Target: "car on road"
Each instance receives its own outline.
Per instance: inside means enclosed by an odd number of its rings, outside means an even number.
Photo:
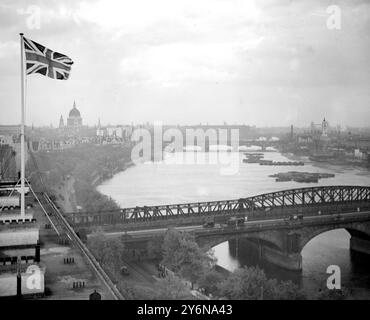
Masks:
[[[299,222],[303,221],[303,214],[291,214],[288,218],[284,219],[288,222]]]
[[[208,221],[203,224],[203,228],[213,228],[215,225],[214,221]]]
[[[129,270],[128,270],[127,266],[123,266],[120,268],[120,271],[121,275],[122,275],[126,276],[130,274]]]
[[[227,221],[227,225],[230,226],[234,226],[243,225],[245,223],[246,219],[246,217],[232,217]]]

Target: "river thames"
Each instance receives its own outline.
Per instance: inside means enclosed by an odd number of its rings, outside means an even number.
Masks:
[[[331,185],[370,185],[370,174],[366,169],[324,164],[317,165],[304,158],[299,159],[305,161],[305,166],[262,166],[258,164],[243,163],[243,153],[225,153],[223,157],[233,157],[234,161],[233,170],[225,173],[225,161],[211,161],[209,157],[217,157],[217,153],[197,153],[204,161],[197,163],[190,161],[178,161],[190,156],[194,158],[194,153],[185,153],[167,154],[165,162],[149,162],[134,166],[117,174],[111,179],[105,182],[97,188],[102,193],[113,198],[122,207],[128,207],[177,203],[236,199],[280,190],[310,186]],[[229,248],[229,243],[225,242],[213,248],[215,256],[219,265],[231,271],[245,265],[250,266],[257,265],[264,269],[268,277],[284,280],[290,279],[300,285],[313,297],[321,289],[325,288],[328,275],[325,271],[329,265],[337,265],[341,268],[342,286],[351,289],[353,298],[370,298],[370,257],[363,254],[351,253],[349,249],[350,234],[345,229],[338,229],[321,234],[310,241],[304,248],[302,252],[303,262],[303,272],[293,272],[282,269],[260,260],[249,250],[239,250],[238,257],[234,256]],[[289,171],[297,171],[317,173],[332,173],[336,175],[332,178],[322,179],[317,183],[277,182],[269,175]],[[264,152],[264,159],[278,161],[290,161],[287,157],[277,152]]]

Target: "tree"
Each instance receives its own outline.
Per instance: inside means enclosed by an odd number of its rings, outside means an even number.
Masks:
[[[163,258],[162,263],[174,272],[179,274],[193,283],[199,279],[203,272],[203,271],[212,267],[215,261],[214,256],[200,249],[193,236],[188,233],[170,229],[166,234],[163,243]]]
[[[168,275],[167,277],[158,281],[158,299],[170,300],[189,299],[191,296],[189,289],[181,280],[180,278],[175,275]]]
[[[290,281],[283,282],[279,282],[275,279],[268,279],[263,271],[257,267],[246,267],[239,269],[234,272],[218,286],[220,295],[230,299],[245,300],[252,300],[265,299],[269,300],[296,299],[304,299],[305,296],[298,286],[297,286]]]
[[[200,277],[198,283],[201,288],[205,289],[205,291],[208,295],[210,293],[214,295],[218,294],[218,285],[223,281],[225,277],[219,272],[213,269],[211,269],[203,272],[203,273]]]
[[[163,248],[163,258],[162,263],[175,272],[179,271],[182,265],[184,252],[182,244],[189,234],[182,233],[174,229],[169,229],[166,233],[164,238],[163,245],[162,250]],[[181,253],[180,251],[181,248]]]
[[[133,285],[132,284],[128,285],[126,280],[124,285],[122,283],[120,288],[125,288],[125,292],[129,292],[129,295],[130,299],[137,300],[147,300],[160,299],[159,294],[157,287],[150,287],[143,285],[139,284]],[[125,281],[120,281],[123,282]]]
[[[320,300],[344,300],[350,297],[350,292],[348,289],[344,288],[341,289],[331,289],[333,290],[326,289],[318,294],[316,298]]]
[[[267,289],[267,280],[266,276],[264,272],[258,268],[253,267],[249,268],[245,267],[244,268],[238,269],[229,275],[229,277],[220,283],[219,287],[220,295],[225,297],[229,299],[244,300],[255,300],[262,299],[264,290]]]
[[[120,267],[120,266],[125,248],[124,247],[124,243],[118,238],[109,238],[102,233],[98,232],[97,234],[90,238],[89,237],[88,246],[90,247],[96,258],[101,264],[106,265],[112,267]]]
[[[306,296],[303,290],[298,287],[298,286],[291,281],[282,281],[278,283],[276,279],[272,280],[270,280],[270,285],[272,294],[270,298],[270,299],[277,300],[302,300],[306,299]]]
[[[163,236],[158,236],[148,242],[147,247],[147,251],[149,256],[156,258],[162,259],[163,257],[163,253],[162,249],[164,238]]]

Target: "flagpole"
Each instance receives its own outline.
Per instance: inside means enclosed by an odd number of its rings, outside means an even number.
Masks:
[[[24,71],[25,73],[24,62],[24,52],[23,33],[20,33],[21,58],[21,219],[25,219],[25,76]]]

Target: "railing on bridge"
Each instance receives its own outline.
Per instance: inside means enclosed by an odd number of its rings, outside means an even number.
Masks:
[[[323,186],[319,187],[301,188],[268,193],[241,199],[220,201],[178,204],[155,206],[147,206],[122,209],[118,211],[112,211],[91,213],[81,212],[71,214],[72,222],[78,224],[107,224],[124,223],[147,222],[164,219],[175,218],[182,218],[198,216],[236,215],[239,213],[257,213],[262,211],[266,213],[268,210],[277,208],[312,207],[335,204],[340,205],[352,204],[365,202],[370,204],[370,187],[364,186]]]

